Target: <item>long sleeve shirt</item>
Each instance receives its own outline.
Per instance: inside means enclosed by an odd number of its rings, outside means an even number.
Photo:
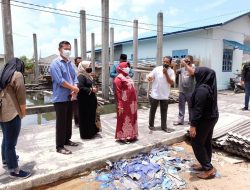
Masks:
[[[207,88],[202,85],[195,90],[192,98],[191,115],[191,126],[195,127],[199,126],[200,122],[214,118],[218,118],[218,110],[217,106],[213,107],[212,99],[209,95],[209,92]]]
[[[3,90],[0,93],[0,121],[2,122],[6,122],[10,121],[16,117],[18,114],[21,118],[22,114],[21,113],[20,105],[26,105],[26,93],[23,76],[21,73],[16,71],[12,77],[10,84]]]
[[[52,102],[54,103],[59,102],[63,102],[70,101],[69,96],[71,94],[71,90],[62,86],[64,82],[68,82],[69,84],[74,85],[78,83],[78,82],[75,70],[73,64],[72,65],[71,61],[65,62],[60,56],[54,60],[53,61],[50,66],[50,71],[52,79],[53,87],[53,97]]]

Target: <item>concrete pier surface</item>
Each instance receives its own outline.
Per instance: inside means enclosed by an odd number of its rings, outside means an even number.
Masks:
[[[70,155],[63,155],[56,152],[55,145],[55,122],[51,122],[48,126],[35,126],[22,128],[17,147],[17,153],[20,157],[19,164],[21,168],[32,172],[32,177],[25,179],[14,179],[9,177],[7,170],[0,165],[0,189],[30,189],[34,187],[54,182],[60,179],[71,177],[88,169],[92,169],[105,163],[106,160],[111,160],[113,161],[128,157],[140,152],[149,150],[156,146],[173,144],[184,140],[184,136],[189,126],[187,125],[188,116],[186,111],[185,125],[181,126],[173,126],[173,122],[176,121],[178,113],[178,104],[170,104],[168,110],[168,128],[173,129],[173,133],[167,133],[160,130],[160,115],[158,107],[155,120],[155,125],[159,130],[150,132],[148,128],[148,118],[149,112],[148,108],[138,110],[139,140],[130,144],[121,144],[115,141],[114,137],[116,124],[116,113],[101,116],[102,127],[102,131],[99,136],[91,140],[84,140],[80,139],[79,130],[78,128],[73,127],[72,141],[80,143],[78,147],[66,147],[74,153]],[[240,108],[243,107],[244,94],[234,94],[229,91],[219,92],[218,101],[220,114],[219,125],[226,123],[243,118],[250,117],[250,111],[241,111]],[[2,133],[0,137],[2,140]]]

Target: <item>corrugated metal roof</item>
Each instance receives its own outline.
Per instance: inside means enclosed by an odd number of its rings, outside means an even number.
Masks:
[[[222,148],[227,151],[244,157],[250,159],[250,123],[249,118],[242,118],[225,125],[220,125],[220,127],[215,127],[213,137],[213,145],[217,147]]]
[[[164,34],[164,36],[169,36],[171,35],[184,33],[201,30],[213,28],[229,23],[233,21],[246,15],[249,15],[250,13],[249,11],[244,12],[246,13],[238,12],[237,12],[233,14],[223,15],[219,17],[210,18],[198,21],[192,23],[188,23],[178,26],[169,27]],[[139,34],[139,40],[147,40],[152,39],[157,37],[156,35],[156,31],[152,32],[150,32]],[[132,43],[133,41],[130,37],[129,39],[118,42],[115,43],[115,45],[121,44]],[[183,27],[183,29],[179,29],[182,27]]]

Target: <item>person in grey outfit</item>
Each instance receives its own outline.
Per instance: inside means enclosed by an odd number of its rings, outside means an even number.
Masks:
[[[191,96],[194,89],[194,77],[190,75],[185,67],[182,67],[176,71],[176,74],[179,75],[179,112],[178,119],[175,123],[174,121],[174,125],[183,125],[184,123],[185,107],[186,101],[188,105],[189,119],[189,123],[190,121],[190,114],[191,100]],[[194,67],[193,60],[193,56],[189,55],[187,55],[185,59],[181,62],[183,66],[183,62],[193,67]]]

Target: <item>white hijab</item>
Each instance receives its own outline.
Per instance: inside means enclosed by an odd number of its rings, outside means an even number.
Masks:
[[[90,74],[86,72],[86,68],[90,68],[89,67],[91,63],[90,61],[83,61],[79,63],[78,68],[78,76],[81,75],[83,75],[91,80],[93,80],[92,76],[90,76]]]

